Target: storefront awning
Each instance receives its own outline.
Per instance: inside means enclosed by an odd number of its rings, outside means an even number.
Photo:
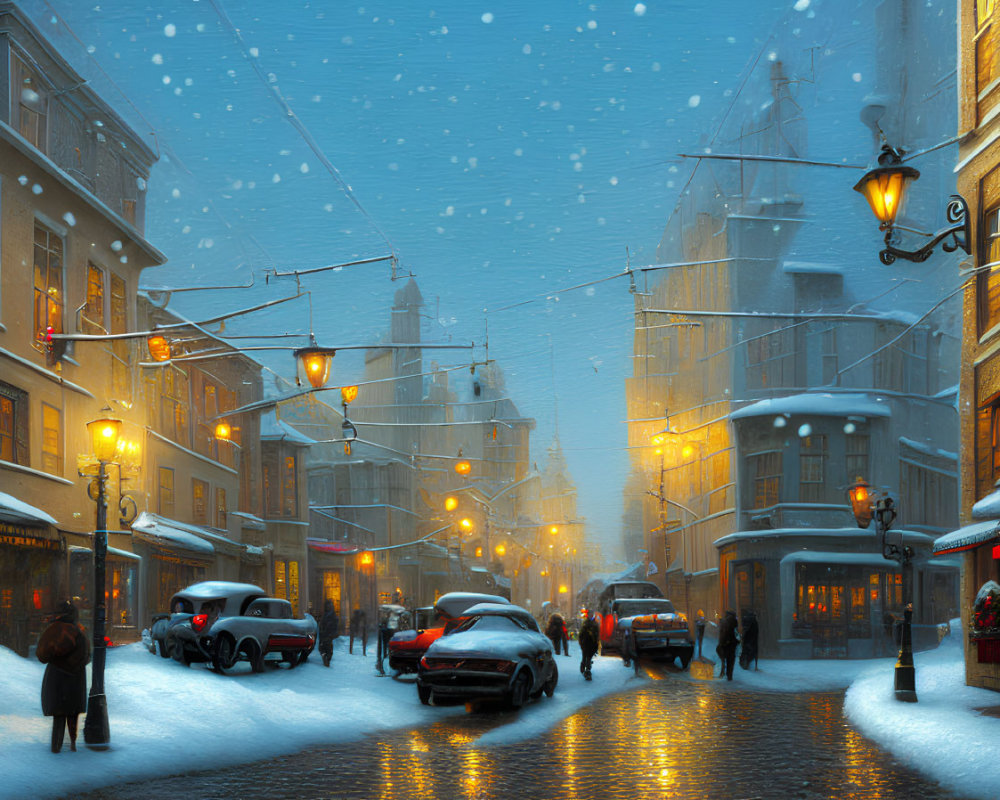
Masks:
[[[57,521],[47,513],[6,493],[0,492],[0,519],[14,523],[34,525],[58,525]]]
[[[932,551],[937,555],[968,550],[994,540],[1000,541],[1000,520],[992,519],[962,527],[935,540]]]
[[[133,533],[155,544],[171,547],[177,547],[195,553],[206,555],[214,554],[215,548],[211,543],[195,533],[177,526],[175,522],[144,511],[137,518],[132,524]]]
[[[113,556],[141,561],[142,557],[135,553],[108,546],[107,551],[108,556]],[[87,547],[76,545],[70,545],[67,549],[71,552],[81,552],[92,553],[92,549]]]

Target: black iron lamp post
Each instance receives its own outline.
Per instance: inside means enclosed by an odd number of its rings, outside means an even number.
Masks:
[[[917,170],[902,163],[903,151],[885,144],[878,158],[878,167],[866,173],[853,188],[866,198],[880,224],[880,230],[885,231],[885,248],[878,254],[882,263],[889,266],[898,258],[920,263],[928,259],[939,243],[946,252],[952,252],[959,248],[969,255],[971,242],[968,204],[960,195],[951,195],[946,210],[947,226],[932,234],[923,234],[930,238],[923,246],[915,250],[904,250],[895,246],[895,222],[897,213],[902,206],[909,183],[920,177]]]
[[[94,596],[92,684],[89,696],[84,727],[84,740],[87,747],[97,750],[107,750],[110,746],[110,735],[104,683],[106,656],[105,628],[106,622],[106,574],[107,530],[106,467],[115,455],[122,424],[121,420],[105,417],[87,423],[94,454],[98,461],[98,469],[96,483],[96,526],[94,534]]]
[[[904,618],[901,628],[900,649],[895,667],[894,686],[896,699],[905,702],[917,702],[911,633],[912,611],[912,561],[913,551],[911,547],[887,541],[887,532],[897,515],[896,505],[892,497],[887,494],[883,497],[859,476],[847,492],[859,527],[868,528],[874,516],[876,527],[876,533],[879,537],[884,558],[900,563],[903,585]]]

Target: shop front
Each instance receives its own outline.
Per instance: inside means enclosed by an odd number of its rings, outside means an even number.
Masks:
[[[63,545],[49,526],[41,527],[0,519],[0,645],[11,649],[23,656],[28,656],[30,648],[36,643],[56,603],[65,593],[65,579],[63,567]]]
[[[139,574],[142,558],[137,554],[108,545],[106,559],[106,635],[116,644],[138,641],[142,625],[139,625]],[[91,629],[94,604],[93,584],[94,580],[94,563],[92,548],[71,544],[68,548],[68,568],[70,592],[80,612],[80,622],[88,633]]]

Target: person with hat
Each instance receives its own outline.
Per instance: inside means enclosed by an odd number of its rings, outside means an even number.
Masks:
[[[71,600],[64,600],[57,606],[51,622],[41,635],[36,650],[37,659],[46,665],[41,692],[42,714],[53,717],[53,728],[51,740],[51,750],[55,753],[61,752],[65,730],[69,730],[70,750],[75,752],[79,714],[86,711],[87,704],[86,665],[90,660],[90,647],[87,637],[77,623],[77,609]]]

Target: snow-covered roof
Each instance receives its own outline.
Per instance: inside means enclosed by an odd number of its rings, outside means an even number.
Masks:
[[[996,519],[1000,517],[1000,488],[992,492],[977,502],[972,506],[971,513],[972,518],[976,520]]]
[[[58,525],[57,521],[47,513],[6,493],[0,492],[0,519],[16,523]]]
[[[970,549],[994,539],[1000,540],[1000,519],[991,519],[965,526],[936,539],[933,548],[934,553],[938,555]]]
[[[258,517],[246,512],[233,511],[228,513],[240,519],[241,523],[241,527],[256,530],[266,530],[266,523]]]
[[[216,551],[212,544],[194,533],[177,527],[166,520],[144,511],[137,518],[131,526],[134,533],[138,533],[156,543],[176,546],[199,554],[211,554]]]
[[[734,411],[730,415],[730,420],[760,416],[794,415],[887,417],[891,415],[890,406],[882,400],[863,393],[845,393],[841,394],[823,393],[804,393],[777,398],[762,400]]]
[[[293,427],[278,418],[276,412],[272,411],[260,417],[260,439],[269,441],[280,440],[303,445],[312,445],[316,441],[301,433]]]
[[[780,528],[733,532],[713,541],[714,546],[719,547],[728,544],[749,539],[782,538],[787,537],[825,539],[831,539],[854,543],[854,546],[862,547],[864,542],[877,540],[873,529],[861,529],[856,527],[836,528]],[[914,531],[893,529],[893,533],[900,535],[904,541],[915,542],[929,542],[934,538],[930,535]]]
[[[135,553],[108,546],[107,551],[108,555],[132,559],[141,561],[142,557]],[[93,549],[80,545],[71,545],[67,548],[71,552],[82,552],[91,553]]]
[[[904,437],[899,437],[899,442],[904,445],[925,455],[934,456],[956,461],[958,460],[958,453],[939,449],[925,443],[920,442]]]
[[[784,565],[788,563],[825,563],[847,565],[857,565],[879,567],[887,569],[898,569],[898,562],[884,558],[880,553],[837,552],[804,550],[791,553],[782,558],[780,563]]]

